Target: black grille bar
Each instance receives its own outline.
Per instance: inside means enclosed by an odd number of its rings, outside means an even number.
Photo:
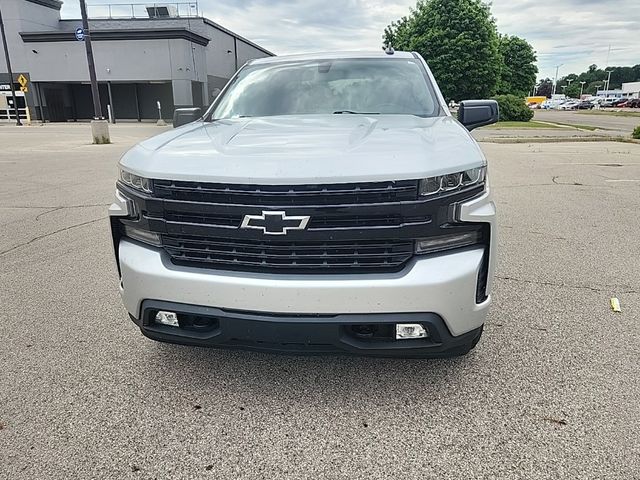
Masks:
[[[163,244],[175,263],[200,266],[207,266],[211,268],[250,268],[296,271],[308,269],[321,269],[334,271],[338,269],[384,269],[391,270],[399,268],[414,254],[414,242],[405,240],[391,241],[327,242],[293,242],[235,241],[198,237],[180,237],[163,235]]]
[[[426,224],[431,221],[431,216],[413,216],[405,217],[399,214],[387,215],[349,215],[329,214],[313,215],[308,225],[307,230],[348,228],[375,227],[401,227],[405,225]],[[203,212],[199,213],[184,213],[171,210],[165,210],[164,219],[169,222],[189,224],[206,225],[239,228],[244,215],[234,214],[224,214],[220,213],[212,214]]]
[[[340,184],[294,185],[239,185],[163,180],[153,180],[154,194],[160,198],[224,204],[269,206],[322,205],[333,205],[398,202],[416,200],[418,195],[418,181],[413,180]]]

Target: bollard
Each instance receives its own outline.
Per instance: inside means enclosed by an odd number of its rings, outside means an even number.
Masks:
[[[159,101],[157,101],[157,105],[158,113],[159,118],[157,122],[157,126],[166,126],[166,122],[164,121],[162,117],[161,102]]]

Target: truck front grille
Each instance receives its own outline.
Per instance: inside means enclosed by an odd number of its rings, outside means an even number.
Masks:
[[[400,268],[414,253],[414,242],[405,240],[377,241],[338,241],[316,242],[253,241],[203,237],[163,235],[163,243],[173,262],[179,264],[224,269],[255,270],[268,270],[300,272],[305,270],[338,272],[343,271],[367,271],[379,269],[391,270]]]
[[[454,218],[455,204],[481,192],[481,186],[474,191],[456,192],[425,198],[418,196],[418,180],[390,181],[324,185],[267,185],[223,184],[162,180],[153,180],[153,194],[141,194],[122,185],[118,185],[134,203],[138,218],[122,220],[126,225],[160,234],[162,246],[175,264],[222,270],[235,270],[271,273],[351,273],[398,272],[413,258],[415,240],[463,229],[476,229],[472,224],[457,225]],[[259,217],[269,211],[286,213],[288,217],[297,216],[310,217],[306,226],[276,235],[258,227],[242,228],[246,216]]]
[[[409,201],[417,199],[418,184],[417,180],[412,180],[377,182],[366,182],[346,184],[278,185],[223,184],[166,180],[154,180],[154,192],[157,197],[175,200],[237,205],[282,206],[313,205],[334,205]]]

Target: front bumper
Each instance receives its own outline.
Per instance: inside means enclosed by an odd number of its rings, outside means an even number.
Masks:
[[[142,304],[142,315],[140,319],[132,318],[144,335],[154,340],[187,345],[276,352],[315,354],[330,353],[347,353],[363,355],[417,357],[426,357],[453,355],[478,341],[482,327],[454,338],[440,317],[431,313],[344,315],[265,315],[261,313],[229,311],[215,308],[178,304],[170,302],[147,300]],[[394,323],[420,323],[429,331],[429,338],[398,341],[393,340]],[[176,312],[182,318],[180,328],[154,323],[155,314],[160,310]],[[197,319],[207,324],[196,329],[192,325],[182,323],[186,318]]]
[[[122,279],[121,293],[126,308],[135,318],[142,318],[142,301],[150,299],[167,301],[189,305],[206,306],[229,310],[284,314],[317,315],[391,313],[433,313],[441,317],[452,334],[456,336],[478,328],[484,323],[491,298],[477,305],[475,297],[478,275],[485,249],[479,248],[413,260],[403,271],[393,274],[311,275],[282,275],[221,271],[173,265],[164,250],[143,245],[124,238],[119,244],[119,256]]]
[[[141,325],[144,335],[161,340],[192,343],[176,337],[172,341],[166,336],[171,333],[154,331],[144,326],[145,301],[170,302],[192,308],[211,308],[226,312],[253,312],[251,321],[266,325],[272,324],[271,318],[298,318],[295,322],[279,323],[279,334],[286,337],[288,328],[307,330],[306,325],[322,326],[313,319],[320,315],[323,321],[328,317],[339,318],[328,323],[347,323],[353,319],[352,315],[368,316],[382,315],[378,322],[392,322],[399,314],[416,314],[429,321],[439,322],[444,329],[443,342],[453,344],[477,333],[484,323],[491,300],[491,291],[495,260],[496,231],[495,226],[495,206],[488,191],[483,195],[458,206],[458,217],[461,221],[489,223],[490,227],[490,248],[481,247],[450,251],[435,255],[415,257],[398,273],[314,275],[306,274],[289,275],[227,271],[174,265],[163,249],[151,247],[126,238],[120,239],[116,250],[121,281],[121,292],[124,304],[129,313]],[[486,300],[477,303],[476,295],[479,273],[487,254]],[[126,200],[120,196],[110,210],[111,216],[124,216],[130,213]],[[229,322],[238,321],[237,315],[231,315]],[[206,344],[220,344],[211,339]],[[365,323],[376,323],[369,318]]]

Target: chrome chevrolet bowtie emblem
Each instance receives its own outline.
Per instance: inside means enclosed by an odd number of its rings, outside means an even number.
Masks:
[[[262,215],[245,215],[240,228],[247,229],[256,229],[260,230],[267,235],[286,235],[289,230],[302,230],[306,228],[310,218],[309,216],[287,216],[285,211],[262,211]]]

